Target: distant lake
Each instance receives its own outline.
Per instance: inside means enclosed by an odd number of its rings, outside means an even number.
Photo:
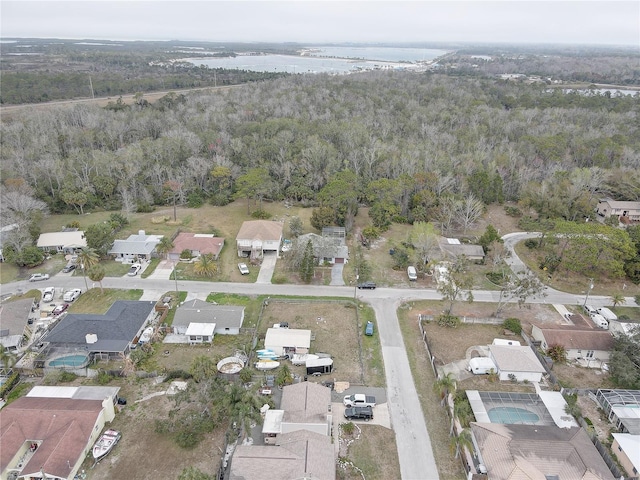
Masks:
[[[305,55],[300,56],[290,55],[239,55],[235,57],[197,58],[186,58],[181,60],[198,65],[202,65],[213,68],[237,69],[264,72],[308,73],[346,73],[360,70],[416,68],[405,62],[415,62],[432,60],[448,52],[444,50],[421,49],[415,48],[360,47],[316,47],[312,49],[305,49]]]

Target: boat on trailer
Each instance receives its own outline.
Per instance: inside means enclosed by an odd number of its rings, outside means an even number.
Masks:
[[[121,433],[115,430],[109,429],[104,432],[95,444],[92,451],[94,459],[97,461],[101,459],[107,455],[113,448],[117,444],[121,437]]]
[[[259,370],[271,370],[276,368],[280,366],[280,362],[274,360],[264,359],[255,363],[255,368]]]

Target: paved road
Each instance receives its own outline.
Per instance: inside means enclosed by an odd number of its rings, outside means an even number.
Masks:
[[[201,298],[212,292],[258,295],[325,296],[352,298],[357,294],[360,301],[369,302],[375,311],[385,367],[388,400],[392,424],[395,431],[402,479],[417,480],[427,478],[435,480],[439,478],[424,418],[410,369],[396,313],[398,307],[402,302],[418,300],[441,300],[441,295],[435,290],[412,288],[379,288],[375,290],[355,290],[348,286],[320,286],[201,282],[181,281],[135,277],[104,278],[103,283],[104,288],[136,288],[145,290],[145,298],[151,293],[156,299],[165,292],[177,289]],[[48,281],[33,283],[25,281],[0,286],[0,295],[50,286],[69,288],[84,288],[83,277],[57,275]],[[583,305],[584,296],[548,289],[545,297],[529,299],[528,303],[571,304]],[[499,291],[474,291],[474,302],[498,302]],[[517,233],[504,236],[505,245],[513,252],[513,245],[524,238],[534,238],[537,234]],[[596,307],[610,305],[610,297],[591,295],[588,302]],[[512,253],[510,264],[515,272],[526,272],[526,266]],[[626,297],[626,305],[635,305],[633,297]]]

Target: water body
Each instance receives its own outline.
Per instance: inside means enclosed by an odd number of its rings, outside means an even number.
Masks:
[[[432,60],[448,52],[441,50],[437,50],[410,48],[357,47],[319,47],[312,49],[306,49],[303,56],[287,55],[240,55],[235,57],[211,58],[189,58],[181,59],[199,66],[203,65],[210,68],[219,68],[244,70],[264,72],[293,73],[331,73],[336,74],[378,69],[403,69],[416,68],[417,64],[411,64],[406,62],[418,62]]]

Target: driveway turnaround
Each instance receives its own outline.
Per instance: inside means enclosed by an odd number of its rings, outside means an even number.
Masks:
[[[387,400],[391,416],[391,423],[395,433],[402,480],[438,480],[439,477],[428,432],[410,368],[396,312],[400,302],[390,299],[370,298],[369,302],[375,311],[385,367],[387,386]]]

